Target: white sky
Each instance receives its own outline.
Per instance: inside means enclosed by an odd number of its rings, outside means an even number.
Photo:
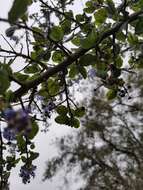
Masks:
[[[40,154],[40,157],[36,161],[34,164],[37,165],[38,169],[36,174],[36,178],[33,180],[31,180],[31,183],[27,185],[22,184],[21,182],[21,178],[18,176],[20,167],[16,167],[16,169],[13,169],[13,171],[10,178],[10,190],[16,190],[14,189],[23,190],[33,190],[31,189],[37,190],[41,190],[39,189],[46,190],[57,190],[59,185],[60,185],[60,177],[55,178],[55,180],[51,182],[50,181],[42,182],[43,173],[44,173],[46,167],[45,167],[47,159],[51,157],[56,153],[55,147],[51,145],[52,140],[56,137],[68,133],[66,132],[74,131],[68,127],[64,126],[58,126],[53,123],[53,124],[50,128],[49,132],[45,133],[47,134],[41,133],[43,134],[39,133],[39,134],[36,138],[36,142],[37,152],[41,153]],[[7,18],[7,14],[11,6],[13,1],[11,0],[1,0],[0,3],[0,17],[5,18]],[[5,29],[8,28],[8,24],[4,23],[0,23],[0,34],[5,34]],[[4,47],[6,49],[7,45],[1,37],[0,40],[0,45]],[[82,1],[79,1],[79,3],[77,6],[75,11],[77,12],[81,9]],[[72,185],[69,189],[68,187],[69,190],[74,189],[75,189]],[[19,62],[17,62],[16,70],[19,66],[18,67]],[[60,189],[64,190],[64,187]],[[36,7],[33,8],[36,9]]]

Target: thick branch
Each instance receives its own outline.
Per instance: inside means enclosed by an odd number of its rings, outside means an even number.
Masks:
[[[124,23],[129,23],[135,20],[141,15],[143,14],[143,10],[140,11],[136,13],[131,14],[126,20],[120,21],[118,23],[114,24],[112,28],[104,32],[100,35],[99,36],[94,46],[88,49],[79,48],[76,52],[72,54],[68,57],[60,64],[50,69],[43,73],[41,73],[41,75],[32,81],[27,82],[22,88],[20,88],[14,92],[14,97],[13,101],[16,101],[17,99],[17,97],[23,96],[29,90],[32,88],[37,86],[43,82],[45,82],[50,77],[66,68],[73,63],[79,58],[89,51],[89,50],[98,46],[103,40],[111,35],[112,35],[116,32],[118,32],[120,28],[121,28]]]

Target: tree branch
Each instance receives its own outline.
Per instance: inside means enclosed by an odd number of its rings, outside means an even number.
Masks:
[[[33,80],[26,83],[25,84],[22,88],[20,88],[14,92],[13,101],[16,101],[17,99],[17,97],[23,96],[27,91],[36,86],[37,86],[43,82],[44,82],[49,79],[48,78],[61,71],[62,71],[70,65],[75,62],[75,61],[86,53],[93,48],[96,48],[103,40],[111,35],[112,35],[116,32],[118,32],[124,23],[129,23],[135,20],[141,15],[143,14],[143,10],[140,11],[132,14],[128,17],[128,18],[118,22],[119,23],[114,24],[113,27],[108,30],[104,32],[100,35],[99,36],[94,46],[88,49],[79,48],[76,52],[72,54],[68,57],[60,64],[54,67],[49,69],[41,74],[40,76]]]

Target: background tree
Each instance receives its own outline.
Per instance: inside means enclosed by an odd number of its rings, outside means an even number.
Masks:
[[[74,9],[77,5],[78,1],[70,0],[59,1],[27,0],[14,0],[13,4],[8,14],[8,18],[0,18],[1,22],[9,23],[10,27],[6,31],[6,35],[2,35],[3,39],[7,44],[7,49],[2,43],[0,49],[1,64],[0,65],[0,99],[1,121],[0,137],[1,145],[0,149],[1,165],[1,189],[8,179],[11,169],[16,166],[18,162],[22,161],[23,165],[20,171],[23,183],[30,183],[30,178],[35,176],[36,167],[31,163],[40,155],[32,149],[34,149],[34,138],[40,129],[36,122],[44,122],[46,131],[52,111],[57,113],[55,120],[57,123],[66,125],[77,128],[80,126],[79,118],[84,115],[85,107],[80,107],[76,104],[71,95],[72,86],[84,78],[94,77],[95,73],[97,77],[100,82],[99,86],[108,89],[107,97],[110,101],[118,96],[123,97],[128,97],[128,90],[124,73],[133,75],[136,70],[137,73],[142,66],[143,18],[143,4],[142,0],[132,1],[134,0],[125,0],[118,2],[111,0],[90,0],[84,3],[80,13],[76,13]],[[30,14],[29,8],[37,4],[40,10]]]
[[[134,98],[131,100],[120,99],[114,103],[107,101],[104,97],[102,92],[94,94],[90,101],[88,96],[86,108],[87,106],[88,108],[87,114],[82,122],[83,125],[79,131],[70,135],[57,139],[55,144],[58,149],[58,155],[47,161],[47,169],[44,175],[44,180],[53,178],[55,176],[62,170],[63,176],[70,185],[71,179],[68,174],[69,172],[73,176],[75,181],[78,180],[82,181],[80,189],[86,190],[88,189],[95,190],[99,190],[103,189],[108,190],[141,190],[143,183],[142,167],[143,157],[143,153],[142,149],[143,145],[143,130],[142,126],[143,112],[143,106],[142,102],[143,96],[142,85],[142,72],[137,76],[133,77],[133,81],[129,81],[129,84],[132,83],[132,91],[130,85],[128,86],[130,89],[130,93]]]

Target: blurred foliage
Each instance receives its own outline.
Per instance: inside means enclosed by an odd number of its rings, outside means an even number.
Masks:
[[[58,150],[57,156],[53,157],[47,161],[47,168],[44,175],[44,180],[53,178],[59,174],[63,176],[63,190],[67,183],[72,187],[80,181],[80,190],[85,190],[89,189],[94,190],[99,190],[103,189],[110,190],[141,190],[143,183],[142,167],[143,157],[143,153],[142,149],[143,145],[143,127],[142,123],[143,119],[143,101],[142,70],[138,75],[130,78],[128,80],[130,91],[133,97],[131,100],[119,99],[115,102],[110,102],[105,99],[103,91],[93,93],[91,99],[87,98],[86,105],[88,109],[86,116],[82,119],[82,126],[80,130],[75,133],[64,136],[60,138],[56,139],[54,146],[56,146]],[[71,181],[70,173],[73,178],[76,182]],[[132,88],[130,85],[132,82]],[[85,101],[83,103],[85,106]]]

